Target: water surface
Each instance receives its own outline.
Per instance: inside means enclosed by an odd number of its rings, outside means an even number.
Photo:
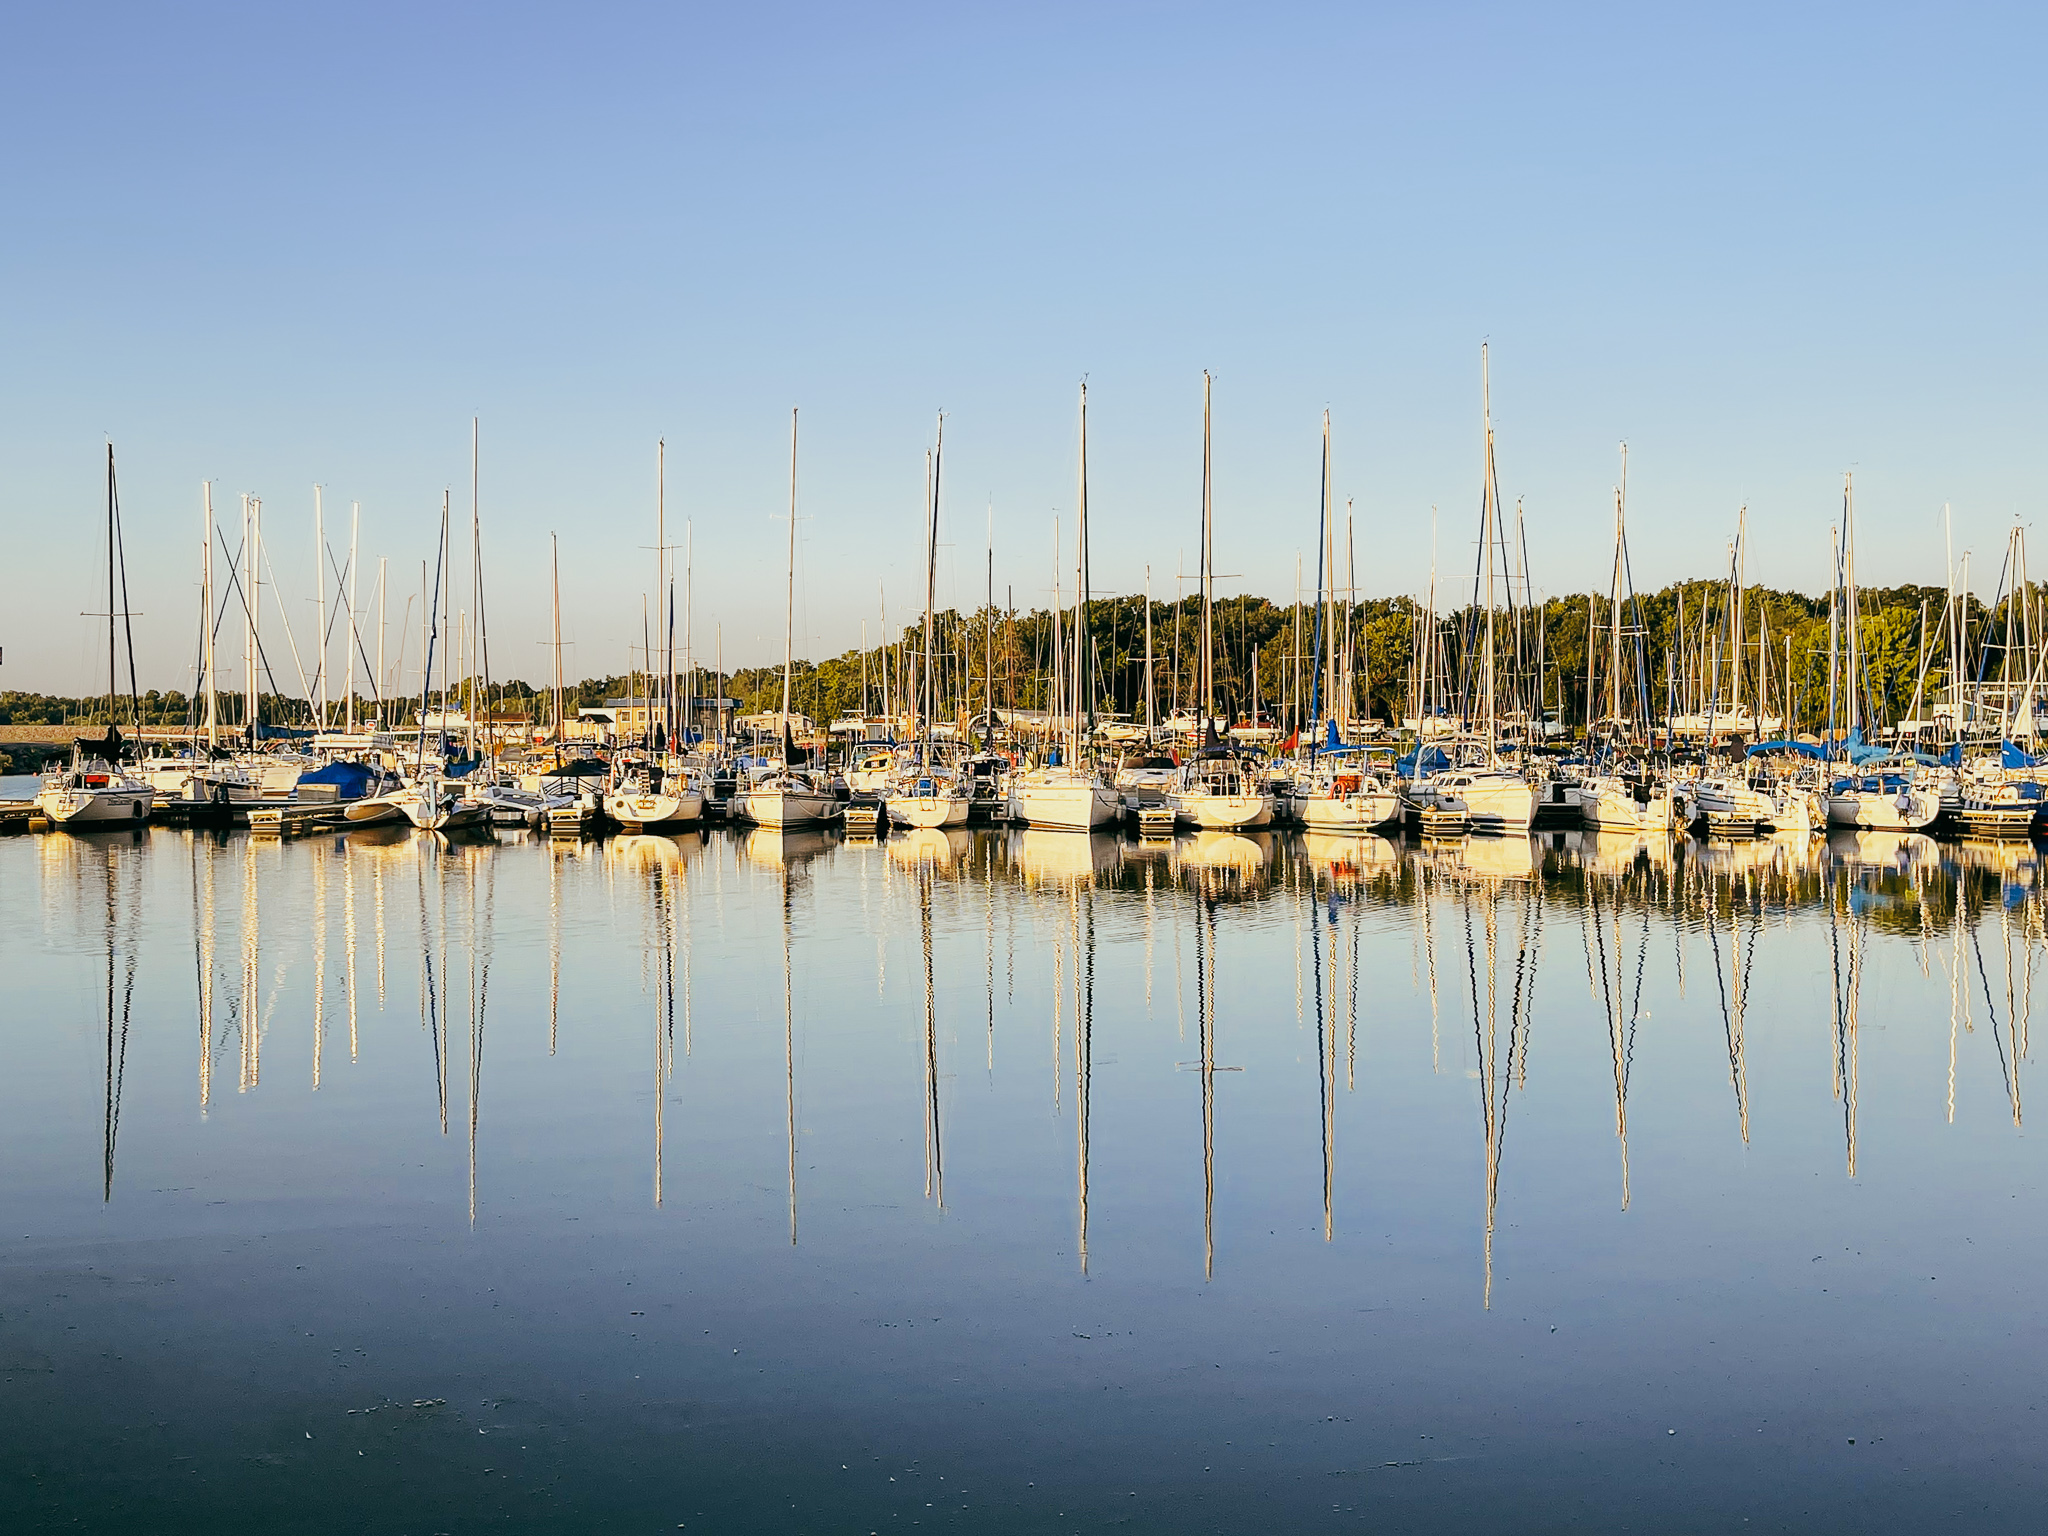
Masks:
[[[2047,960],[2035,853],[1892,837],[1666,848],[1572,834],[1438,846],[1277,836],[1181,838],[1167,846],[1035,832],[923,833],[862,845],[815,833],[453,843],[404,830],[290,841],[164,830],[1,839],[0,1483],[13,1529],[1083,1531],[2034,1528],[2043,1487],[2040,1160],[2024,1130],[2031,990]]]

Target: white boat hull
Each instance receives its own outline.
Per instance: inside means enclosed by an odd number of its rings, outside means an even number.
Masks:
[[[827,792],[780,789],[754,789],[736,798],[737,814],[762,827],[781,828],[817,825],[837,819],[842,809],[836,797]]]
[[[1080,778],[1040,781],[1024,778],[1012,782],[1011,815],[1028,826],[1064,830],[1089,830],[1109,823],[1117,813],[1120,802],[1116,791],[1102,781]]]
[[[885,801],[888,818],[892,824],[917,829],[941,829],[965,824],[971,804],[965,795],[920,796],[912,795],[889,795]]]
[[[1218,794],[1200,790],[1184,790],[1170,797],[1176,820],[1203,830],[1232,830],[1265,826],[1271,823],[1274,808],[1272,797],[1262,794],[1252,795]]]
[[[71,827],[95,827],[138,826],[147,822],[155,799],[155,791],[147,787],[65,788],[45,788],[38,796],[36,803],[41,813],[55,825]]]
[[[1728,831],[1752,831],[1774,827],[1777,807],[1770,797],[1745,785],[1710,782],[1697,785],[1692,795],[1692,810],[1697,816],[1706,820],[1710,829]]]
[[[1408,799],[1427,828],[1433,819],[1451,824],[1461,818],[1474,831],[1503,832],[1526,831],[1534,819],[1535,793],[1525,779],[1506,773],[1473,774],[1461,771],[1426,780],[1409,790]]]
[[[489,809],[487,805],[462,801],[451,794],[439,797],[428,796],[416,791],[405,791],[392,798],[405,818],[418,829],[447,832],[489,824]]]
[[[1827,819],[1830,826],[1866,830],[1903,832],[1918,831],[1933,823],[1940,811],[1940,800],[1937,791],[1916,788],[1898,791],[1832,791],[1827,798]]]
[[[1367,831],[1397,819],[1402,812],[1399,797],[1391,791],[1361,792],[1340,796],[1332,794],[1320,795],[1297,791],[1290,800],[1291,815],[1310,832],[1321,833]]]
[[[604,796],[604,810],[613,820],[630,827],[695,822],[702,818],[704,807],[703,793],[693,790],[646,793],[618,792]]]
[[[372,825],[408,819],[405,810],[399,802],[399,796],[395,794],[366,798],[346,803],[342,812],[345,823],[353,825]]]
[[[1606,831],[1639,832],[1670,830],[1674,823],[1672,796],[1668,787],[1660,786],[1641,801],[1622,780],[1589,779],[1580,784],[1578,797],[1581,816],[1586,825]]]

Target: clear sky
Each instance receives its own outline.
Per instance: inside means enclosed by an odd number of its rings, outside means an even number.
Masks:
[[[978,601],[992,502],[998,590],[1039,605],[1051,583],[1052,516],[1073,510],[1076,385],[1089,377],[1095,589],[1171,593],[1197,541],[1201,370],[1214,370],[1219,585],[1285,597],[1314,538],[1320,411],[1333,412],[1338,496],[1355,500],[1361,589],[1417,591],[1430,571],[1432,506],[1443,567],[1469,570],[1480,480],[1479,344],[1490,340],[1502,490],[1524,500],[1538,587],[1557,593],[1604,581],[1619,441],[1627,439],[1637,584],[1720,570],[1739,504],[1751,507],[1751,578],[1820,590],[1844,469],[1855,469],[1865,579],[1940,581],[1944,502],[1988,592],[2010,523],[2039,510],[2044,199],[2043,13],[2036,8],[1171,5],[223,6],[7,6],[0,57],[0,687],[70,692],[97,686],[103,442],[118,448],[144,686],[187,686],[195,641],[201,480],[230,524],[241,492],[261,493],[281,596],[311,630],[313,484],[324,485],[331,539],[359,500],[364,562],[391,558],[394,622],[431,546],[443,486],[467,509],[470,417],[480,416],[494,672],[545,673],[547,532],[560,531],[571,676],[624,669],[652,568],[655,441],[667,437],[671,526],[693,520],[699,651],[722,622],[728,663],[781,659],[788,410],[802,406],[799,653],[856,645],[886,582],[892,626],[916,599],[924,448],[947,411],[943,600]]]

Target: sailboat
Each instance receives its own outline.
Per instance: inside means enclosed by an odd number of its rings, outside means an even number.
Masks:
[[[790,731],[793,667],[794,561],[796,543],[797,489],[797,410],[792,411],[787,601],[785,637],[785,662],[782,696],[783,765],[731,799],[734,814],[767,829],[810,827],[838,820],[842,808],[829,782],[823,776],[798,766]]]
[[[1327,717],[1325,742],[1311,750],[1309,766],[1293,778],[1286,798],[1292,819],[1314,833],[1364,833],[1395,820],[1402,813],[1398,793],[1374,769],[1364,748],[1342,743],[1335,711]],[[1323,549],[1330,535],[1331,492],[1329,415],[1324,412],[1318,575],[1316,631],[1312,661],[1318,668],[1311,690],[1309,716],[1314,720],[1325,703],[1323,688],[1326,674],[1334,680],[1336,665],[1335,627],[1324,629]],[[1333,600],[1336,573],[1330,571]],[[1337,689],[1328,690],[1333,705]]]
[[[612,820],[629,829],[694,824],[702,819],[705,803],[703,791],[694,784],[678,753],[672,750],[664,756],[650,752],[646,757],[621,763],[603,797],[603,810]],[[656,589],[673,614],[673,598],[667,570],[665,535],[665,444],[658,446],[657,572]],[[676,736],[676,718],[673,655],[667,654],[664,661],[665,699],[659,707],[672,744]],[[649,707],[649,719],[657,717],[655,707]],[[646,658],[652,671],[652,648]]]
[[[1088,744],[1084,721],[1084,684],[1087,674],[1087,520],[1086,381],[1080,389],[1078,494],[1077,575],[1069,697],[1063,725],[1066,738],[1061,761],[1024,770],[1012,776],[1010,798],[1012,817],[1031,827],[1088,831],[1109,822],[1118,813],[1119,797],[1087,756]]]
[[[1482,345],[1482,383],[1484,464],[1482,493],[1481,567],[1474,580],[1484,593],[1475,593],[1475,621],[1483,627],[1480,690],[1482,735],[1453,738],[1442,748],[1443,766],[1432,774],[1424,767],[1429,757],[1417,740],[1415,777],[1404,785],[1405,798],[1423,825],[1464,820],[1474,831],[1525,832],[1533,820],[1536,794],[1527,779],[1499,756],[1500,718],[1497,696],[1494,551],[1499,540],[1499,497],[1490,411],[1487,348]]]
[[[445,746],[438,741],[430,761],[426,741],[427,704],[431,691],[435,651],[447,617],[441,606],[447,601],[443,579],[449,531],[449,500],[444,492],[440,547],[437,557],[433,599],[428,608],[429,632],[419,709],[419,730],[414,772],[406,786],[392,795],[358,803],[366,806],[391,804],[417,828],[443,832],[488,825],[489,806],[463,801],[458,781],[445,777]],[[440,720],[448,720],[445,680]]]
[[[1200,745],[1182,770],[1171,801],[1176,821],[1205,830],[1241,830],[1269,825],[1275,805],[1262,780],[1256,757],[1225,743],[1217,736],[1213,662],[1213,509],[1211,467],[1212,378],[1205,370],[1204,389],[1200,569],[1202,596],[1202,628],[1198,684],[1203,716]]]
[[[1853,477],[1845,475],[1843,532],[1840,550],[1839,577],[1845,720],[1847,729],[1840,743],[1846,770],[1830,784],[1825,795],[1828,826],[1894,832],[1915,832],[1933,824],[1941,810],[1940,789],[1929,773],[1906,754],[1890,758],[1857,750],[1863,739],[1861,705],[1864,683],[1855,573]]]
[[[1577,797],[1583,823],[1601,831],[1632,833],[1668,832],[1674,823],[1672,787],[1625,751],[1630,738],[1648,739],[1648,724],[1640,686],[1631,697],[1625,691],[1622,638],[1625,610],[1635,602],[1629,581],[1625,525],[1626,449],[1623,445],[1622,482],[1615,491],[1616,533],[1608,608],[1607,704],[1605,714],[1606,752],[1579,783]],[[1641,679],[1640,644],[1636,656],[1639,684]],[[1594,707],[1589,697],[1588,716]]]
[[[943,449],[943,413],[939,419],[936,448],[929,461],[928,502],[925,512],[926,602],[923,624],[922,696],[914,707],[912,740],[882,796],[890,823],[915,829],[937,829],[965,824],[970,810],[969,788],[956,767],[942,758],[934,732],[938,698],[935,640],[935,573],[940,481]]]
[[[118,691],[116,618],[126,618],[125,563],[121,544],[114,451],[110,442],[107,454],[108,603],[108,729],[103,739],[75,741],[70,767],[45,773],[36,801],[39,812],[54,825],[76,830],[139,826],[149,819],[158,792],[152,785],[119,766],[124,740],[114,720]],[[132,708],[134,695],[134,657],[131,633],[129,645]],[[117,603],[117,565],[120,569],[120,591]],[[138,708],[131,718],[140,721]]]

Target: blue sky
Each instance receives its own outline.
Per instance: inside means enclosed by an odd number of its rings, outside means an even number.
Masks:
[[[1195,559],[1202,369],[1216,372],[1217,562],[1235,587],[1285,596],[1313,539],[1320,411],[1333,411],[1339,496],[1355,499],[1362,589],[1413,592],[1428,578],[1433,505],[1445,570],[1469,562],[1479,490],[1479,343],[1489,340],[1503,492],[1524,498],[1539,588],[1573,591],[1603,579],[1619,441],[1627,439],[1638,584],[1720,569],[1738,504],[1751,506],[1752,578],[1818,590],[1844,469],[1855,468],[1866,580],[1941,579],[1943,502],[1988,589],[2009,524],[2038,510],[2043,195],[2042,17],[2026,9],[1263,6],[10,7],[0,34],[0,537],[24,568],[0,606],[1,688],[93,687],[102,442],[119,450],[145,686],[186,683],[195,628],[200,481],[231,521],[240,491],[261,493],[282,595],[311,622],[313,484],[325,485],[330,531],[361,501],[364,561],[391,557],[394,619],[431,543],[443,486],[467,507],[469,419],[480,416],[494,672],[542,675],[548,530],[560,531],[572,676],[623,669],[652,566],[655,440],[667,437],[671,518],[694,520],[700,650],[722,622],[728,662],[780,660],[788,409],[803,407],[799,651],[834,653],[875,631],[878,583],[899,623],[916,597],[924,447],[947,410],[944,598],[978,599],[992,500],[998,587],[1040,604],[1051,581],[1052,515],[1072,516],[1076,384],[1089,377],[1095,587],[1171,594],[1176,563]]]

